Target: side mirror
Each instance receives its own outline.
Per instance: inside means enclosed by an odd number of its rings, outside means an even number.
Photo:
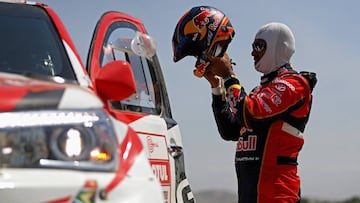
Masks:
[[[143,56],[149,59],[156,54],[157,45],[155,39],[148,35],[137,31],[134,37],[131,42],[131,48],[134,53],[140,56]]]
[[[130,39],[130,43],[129,44],[128,39],[120,38],[116,39],[115,41],[110,44],[111,48],[122,51],[127,53],[134,54],[138,56],[147,57],[145,58],[150,59],[156,54],[157,48],[157,44],[154,38],[149,35],[142,33],[137,31],[132,39]]]
[[[102,68],[99,71],[95,78],[95,85],[96,91],[103,101],[106,102],[109,100],[113,100],[120,101],[130,96],[134,93],[136,89],[136,85],[133,73],[130,64],[126,61],[120,60],[116,60],[118,61],[113,61],[107,64]]]

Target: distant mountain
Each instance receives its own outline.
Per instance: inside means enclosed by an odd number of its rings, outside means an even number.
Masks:
[[[213,190],[205,190],[207,191],[203,191],[195,192],[194,194],[196,201],[196,203],[237,203],[237,194],[232,193],[227,191]]]

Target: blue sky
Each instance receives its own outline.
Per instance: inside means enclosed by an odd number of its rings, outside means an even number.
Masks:
[[[246,90],[249,91],[258,84],[260,75],[253,69],[253,59],[250,54],[252,41],[259,27],[272,21],[285,22],[294,32],[296,43],[296,50],[292,60],[295,69],[315,71],[318,75],[318,84],[314,92],[313,110],[305,134],[305,143],[300,158],[299,173],[302,179],[302,194],[307,197],[332,198],[340,199],[360,195],[360,131],[359,116],[360,94],[357,90],[360,70],[360,48],[359,37],[360,1],[355,0],[341,1],[319,1],[307,0],[299,1],[277,0],[272,1],[264,0],[243,1],[239,0],[205,1],[125,0],[105,0],[101,1],[75,0],[43,0],[58,13],[69,32],[85,64],[91,36],[96,23],[104,11],[113,10],[124,12],[142,20],[150,34],[158,41],[158,56],[161,63],[170,98],[173,115],[180,125],[185,152],[185,165],[191,186],[194,191],[209,189],[224,189],[232,192],[236,191],[236,180],[233,163],[234,157],[235,143],[220,140],[210,107],[211,100],[210,87],[205,79],[198,79],[192,75],[195,59],[188,57],[174,64],[172,58],[171,38],[177,21],[186,11],[195,6],[208,5],[216,7],[226,13],[235,29],[236,35],[228,50],[229,54],[237,64],[234,68]]]

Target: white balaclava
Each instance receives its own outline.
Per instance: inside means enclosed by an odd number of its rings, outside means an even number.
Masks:
[[[273,22],[265,25],[260,28],[255,37],[255,39],[262,39],[266,41],[266,49],[265,53],[259,61],[255,65],[255,69],[260,72],[266,74],[271,72],[283,65],[290,62],[290,58],[295,51],[295,41],[294,36],[292,32],[289,27],[284,24],[280,23]]]

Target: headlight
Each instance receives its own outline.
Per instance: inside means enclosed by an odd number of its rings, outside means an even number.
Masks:
[[[92,170],[109,171],[114,169],[117,161],[116,156],[117,142],[113,126],[107,114],[100,110],[92,111],[42,111],[22,112],[0,113],[0,161],[1,167],[29,167],[36,168],[40,167],[69,168],[83,170]]]

